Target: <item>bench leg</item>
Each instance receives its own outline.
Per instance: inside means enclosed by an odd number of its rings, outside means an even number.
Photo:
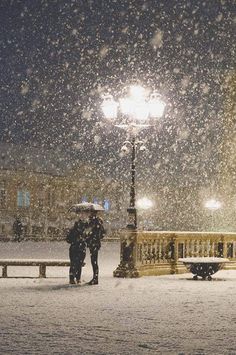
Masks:
[[[39,268],[39,278],[46,278],[46,265],[40,265]]]
[[[3,278],[7,278],[7,265],[3,265],[2,270],[2,276]]]

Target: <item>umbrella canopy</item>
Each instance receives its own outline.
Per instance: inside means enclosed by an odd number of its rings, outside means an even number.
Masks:
[[[99,211],[104,211],[104,209],[101,205],[93,203],[87,202],[82,202],[84,203],[80,203],[72,205],[69,209],[69,212],[76,212],[74,213],[82,212]]]

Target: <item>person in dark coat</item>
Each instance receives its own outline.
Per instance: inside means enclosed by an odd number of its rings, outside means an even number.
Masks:
[[[22,238],[23,230],[23,226],[19,217],[17,217],[13,224],[13,228],[14,238],[15,241],[20,242]]]
[[[70,244],[69,253],[70,260],[69,279],[69,283],[72,284],[80,284],[81,282],[81,278],[82,266],[84,265],[84,261],[86,254],[86,244],[84,236],[84,230],[86,226],[86,222],[81,219],[79,219],[69,231],[68,236],[67,234],[66,241]]]
[[[98,283],[98,276],[99,272],[98,261],[98,252],[101,246],[101,240],[104,236],[105,234],[105,230],[103,224],[103,220],[99,217],[98,217],[96,212],[94,210],[89,217],[89,219],[87,227],[85,231],[86,235],[86,242],[90,252],[92,268],[93,270],[93,277],[90,282],[87,283],[90,285],[97,285]]]

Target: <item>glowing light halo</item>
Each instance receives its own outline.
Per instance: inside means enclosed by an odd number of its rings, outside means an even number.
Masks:
[[[103,102],[101,106],[103,112],[106,118],[110,119],[114,119],[117,118],[118,104],[113,98],[112,95],[108,95],[110,94],[103,96]]]
[[[134,120],[143,121],[144,121],[148,118],[149,114],[149,110],[148,103],[144,100],[139,100],[131,98],[127,97],[129,98],[124,98],[120,99],[120,109],[122,113],[122,114],[131,116]]]
[[[134,111],[134,101],[128,97],[124,98],[121,98],[119,101],[120,105],[120,109],[122,113],[122,114],[127,115],[132,115]]]
[[[155,92],[148,96],[148,90],[142,87],[137,85],[130,86],[129,97],[120,98],[117,103],[110,94],[103,97],[102,110],[106,118],[113,119],[117,118],[118,110],[124,115],[130,116],[134,121],[139,121],[143,123],[149,118],[160,118],[164,113],[165,106],[165,102],[161,98],[159,94]]]
[[[137,200],[137,207],[140,209],[147,210],[153,207],[154,205],[153,201],[146,197],[143,197]]]
[[[207,200],[204,205],[207,208],[211,210],[217,210],[217,209],[221,208],[222,205],[220,201],[218,201],[213,198],[208,200]]]
[[[160,95],[155,92],[151,95],[149,102],[149,113],[151,117],[162,117],[163,114],[165,109],[165,102],[161,99]]]
[[[146,89],[139,85],[132,85],[131,87],[130,85],[129,93],[130,91],[130,96],[133,100],[137,101],[141,100],[145,100],[146,96],[147,98],[148,93]]]

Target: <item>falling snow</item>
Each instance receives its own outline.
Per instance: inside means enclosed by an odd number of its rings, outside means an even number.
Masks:
[[[88,187],[84,182],[95,176],[102,182],[96,190],[108,191],[112,186],[116,193],[110,206],[118,206],[113,217],[108,213],[106,217],[110,230],[124,228],[129,197],[131,152],[129,144],[139,115],[143,114],[141,100],[135,103],[136,116],[118,111],[117,119],[107,119],[102,112],[103,97],[111,97],[119,106],[133,85],[141,85],[145,90],[145,102],[150,104],[152,95],[159,95],[165,104],[164,114],[157,119],[147,115],[147,126],[137,133],[137,138],[145,149],[136,149],[136,198],[152,200],[152,209],[139,212],[139,222],[142,229],[196,231],[208,230],[236,232],[235,93],[236,89],[235,44],[235,0],[184,0],[98,1],[2,0],[0,4],[0,21],[2,25],[0,36],[0,89],[0,239],[7,239],[4,220],[9,226],[18,210],[8,211],[6,204],[13,194],[4,190],[9,176],[14,172],[45,174],[63,179],[68,171],[80,171],[83,178],[81,196],[87,196]],[[111,262],[114,250],[106,248],[102,283],[93,291],[86,288],[70,289],[65,285],[65,270],[56,271],[58,278],[44,280],[24,279],[0,280],[3,297],[0,314],[1,333],[0,350],[4,353],[35,353],[74,353],[74,349],[80,345],[80,353],[92,354],[95,341],[99,352],[132,354],[155,353],[235,354],[235,318],[233,296],[235,289],[235,272],[219,272],[222,281],[209,283],[192,283],[183,277],[175,276],[137,280],[116,280],[111,277],[111,272],[118,261],[118,253]],[[27,256],[27,244],[19,244],[17,251],[7,243],[1,245],[1,257]],[[208,201],[217,201],[219,209],[209,207]],[[65,250],[60,245],[54,252],[64,256]],[[63,201],[59,201],[57,207],[63,208]],[[35,220],[36,225],[41,225],[41,220]],[[84,277],[89,273],[86,266]],[[54,211],[52,205],[47,213]]]

